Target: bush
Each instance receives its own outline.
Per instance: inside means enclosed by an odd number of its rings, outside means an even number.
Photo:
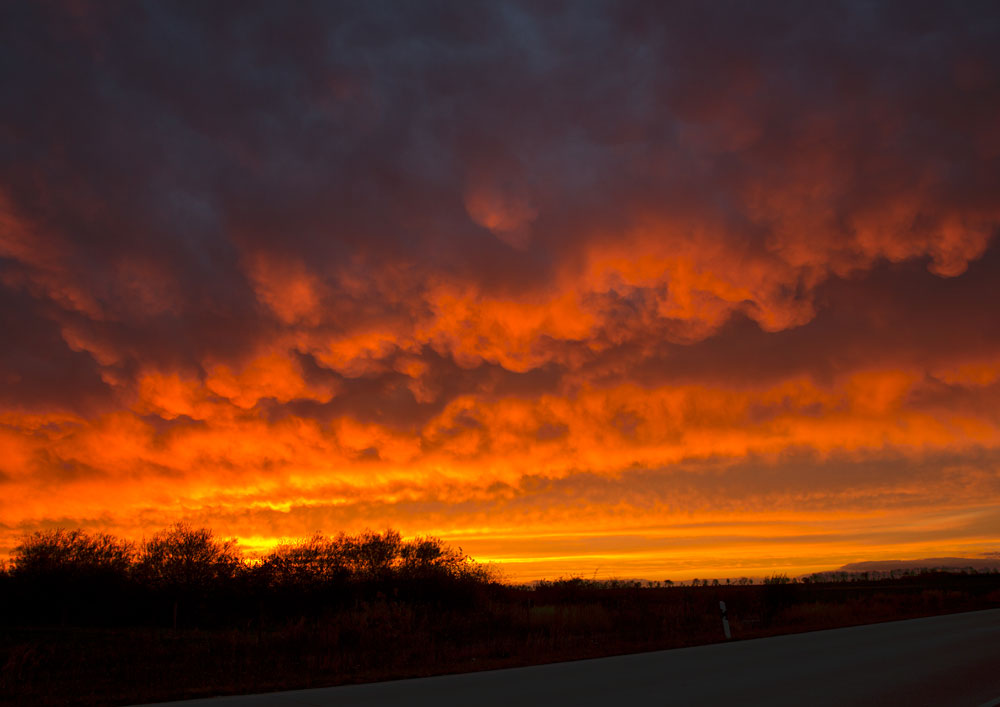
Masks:
[[[232,579],[243,566],[243,561],[237,549],[235,540],[220,541],[215,539],[210,529],[193,529],[183,524],[178,524],[156,534],[143,543],[134,571],[146,586],[176,591],[201,592],[208,591]]]
[[[24,538],[20,544],[14,549],[11,562],[11,572],[16,576],[42,576],[58,574],[75,576],[99,574],[103,573],[125,575],[135,558],[135,548],[133,544],[105,533],[89,534],[81,530],[60,529],[37,532]]]
[[[371,601],[409,602],[442,607],[467,606],[485,596],[484,591],[496,583],[495,573],[437,539],[427,536],[405,541],[396,530],[329,537],[319,533],[300,542],[281,545],[258,562],[244,560],[235,541],[218,539],[211,530],[178,524],[157,533],[138,545],[108,535],[61,529],[31,534],[15,549],[8,574],[0,573],[0,622],[17,625],[29,623],[52,624],[155,625],[179,627],[240,626],[323,615]]]
[[[12,618],[21,622],[58,623],[116,623],[126,620],[132,604],[130,570],[135,560],[134,544],[103,533],[89,534],[81,530],[56,529],[37,532],[24,538],[12,553],[7,590],[11,612],[16,610],[19,615]]]

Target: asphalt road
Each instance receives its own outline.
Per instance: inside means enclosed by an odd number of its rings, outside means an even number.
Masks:
[[[319,689],[163,703],[184,707],[253,707],[302,706],[371,707],[376,705],[557,707],[561,705],[607,707],[623,705],[942,705],[977,707],[1000,705],[1000,609],[647,653],[520,668]]]

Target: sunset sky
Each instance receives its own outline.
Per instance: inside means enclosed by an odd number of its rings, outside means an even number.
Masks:
[[[28,531],[77,526],[138,539],[176,521],[210,527],[256,553],[290,537],[393,527],[406,536],[434,534],[482,561],[499,561],[510,580],[577,575],[683,579],[811,572],[858,561],[997,554],[1000,547],[1000,16],[995,3],[747,2],[73,2],[4,2],[0,16],[0,558]]]

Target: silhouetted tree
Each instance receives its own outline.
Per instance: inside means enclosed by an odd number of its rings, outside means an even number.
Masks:
[[[20,610],[27,618],[32,617],[44,623],[55,621],[63,623],[70,620],[89,622],[116,620],[127,612],[129,602],[121,600],[129,591],[129,569],[135,557],[134,544],[105,533],[88,533],[82,530],[60,529],[39,531],[27,536],[14,548],[10,564],[10,576]]]
[[[784,573],[778,574],[777,573],[765,578],[763,582],[766,585],[783,585],[791,583],[791,579]]]
[[[381,534],[367,530],[356,537],[341,536],[346,558],[351,568],[359,579],[370,582],[387,579],[397,564],[402,543],[400,534],[394,530],[387,530]]]
[[[152,586],[193,590],[205,590],[233,577],[241,567],[242,560],[234,540],[219,541],[215,539],[211,530],[204,528],[194,529],[179,523],[154,535],[142,544],[136,569],[137,573]]]
[[[461,551],[446,546],[438,538],[423,537],[404,543],[399,550],[401,571],[406,575],[420,577],[447,575],[452,576],[460,576],[465,559]]]
[[[197,619],[199,614],[197,608],[203,606],[210,595],[216,594],[228,584],[231,590],[232,581],[244,565],[234,540],[217,541],[210,529],[194,529],[184,524],[179,523],[154,535],[142,544],[135,570],[136,574],[145,585],[172,598],[172,626],[177,627],[182,604]]]
[[[138,545],[109,535],[62,529],[27,535],[14,552],[6,574],[0,569],[0,605],[9,611],[0,610],[0,624],[7,621],[141,623],[200,625],[232,625],[233,621],[262,622],[338,611],[370,601],[411,602],[451,609],[471,603],[496,590],[497,578],[494,568],[480,564],[436,538],[422,537],[404,541],[396,530],[330,537],[318,534],[300,542],[282,544],[256,563],[243,560],[234,541],[215,538],[211,530],[178,524],[153,535]]]
[[[135,548],[133,544],[105,533],[89,534],[82,530],[67,530],[61,528],[47,531],[39,531],[25,537],[12,553],[11,568],[14,575],[33,576],[56,573],[79,575],[83,574],[108,573],[126,574],[135,556]]]
[[[343,585],[354,577],[346,551],[346,535],[331,538],[318,533],[310,538],[295,544],[288,543],[280,545],[266,555],[254,570],[265,586],[275,590],[291,590],[308,593]]]

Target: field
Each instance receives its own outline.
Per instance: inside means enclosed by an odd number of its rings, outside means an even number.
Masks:
[[[930,572],[890,578],[829,582],[792,581],[776,576],[761,584],[678,586],[622,581],[559,580],[530,587],[506,585],[437,543],[443,560],[409,568],[391,556],[379,572],[316,576],[317,567],[330,567],[329,553],[321,563],[298,561],[284,566],[286,575],[232,564],[233,572],[196,586],[155,582],[137,573],[138,559],[130,560],[130,573],[79,574],[68,580],[66,560],[31,570],[23,552],[0,582],[4,610],[0,617],[0,700],[5,704],[118,704],[331,685],[542,663],[724,641],[718,601],[726,601],[734,640],[1000,606],[1000,574]],[[351,538],[327,540],[346,548]]]

